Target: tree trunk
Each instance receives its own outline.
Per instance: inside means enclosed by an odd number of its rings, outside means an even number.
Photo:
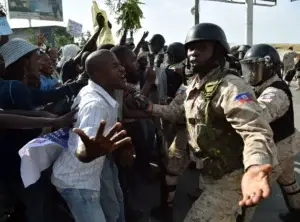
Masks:
[[[195,16],[194,14],[195,20],[195,26],[197,23],[198,25],[200,21],[199,6],[200,0],[195,0]]]

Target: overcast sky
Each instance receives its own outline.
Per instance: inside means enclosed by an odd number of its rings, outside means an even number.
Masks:
[[[165,35],[167,43],[171,43],[177,41],[184,41],[187,31],[192,27],[194,20],[190,12],[195,0],[142,0],[146,3],[142,7],[144,14],[143,29],[136,33],[134,41],[138,41],[144,30],[148,30],[151,35],[158,33]],[[278,5],[274,7],[264,7],[256,6],[254,9],[254,43],[300,43],[300,1],[294,2],[290,2],[290,0],[280,0]],[[217,2],[201,1],[200,8],[200,22],[211,22],[220,25],[224,30],[230,43],[244,43],[245,39],[245,18],[246,14],[245,5],[222,3]],[[84,25],[84,30],[92,30],[91,5],[92,0],[63,0],[64,19],[66,24],[69,18]],[[9,21],[12,27],[24,27],[28,26],[28,20],[18,20],[14,19]],[[32,21],[32,26],[44,25],[63,24],[65,23],[59,23],[36,21]],[[109,15],[112,21],[114,34],[118,28],[114,23],[113,15]],[[98,5],[105,9],[104,0],[98,0]]]

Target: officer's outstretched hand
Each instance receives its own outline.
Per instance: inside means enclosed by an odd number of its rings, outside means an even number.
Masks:
[[[270,164],[267,164],[263,165],[256,165],[249,167],[247,171],[244,174],[241,182],[241,186],[243,198],[239,203],[240,206],[250,206],[258,204],[261,199],[263,198],[267,198],[270,194],[271,191],[269,183],[269,174],[272,170],[272,166]]]
[[[74,132],[78,134],[83,142],[84,146],[78,148],[75,154],[78,159],[82,162],[87,163],[91,162],[96,159],[109,153],[110,153],[119,148],[131,146],[131,138],[129,137],[124,138],[126,135],[126,131],[122,130],[122,123],[116,123],[109,131],[106,136],[103,135],[106,124],[105,120],[101,122],[95,137],[89,137],[80,129],[74,129]]]

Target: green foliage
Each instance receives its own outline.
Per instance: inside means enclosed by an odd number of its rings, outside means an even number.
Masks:
[[[66,28],[62,27],[56,27],[52,29],[52,35],[54,39],[54,42],[55,46],[59,48],[63,46],[68,44],[72,44],[74,43],[74,39],[66,30]]]
[[[37,34],[34,30],[33,28],[30,28],[24,31],[29,35],[28,40],[31,44],[36,45],[37,43]]]
[[[54,41],[53,43],[51,42],[46,41],[44,44],[48,47],[56,47],[60,48],[62,46],[69,44],[73,44],[74,42],[74,40],[72,36],[68,33],[67,32],[65,27],[54,27],[51,31],[51,36],[52,36]],[[35,45],[37,44],[38,33],[32,28],[30,28],[26,30],[26,33],[29,35],[28,40],[31,43]]]
[[[121,27],[117,33],[119,35],[126,30],[134,32],[141,28],[142,28],[141,21],[142,18],[143,20],[143,12],[140,7],[144,3],[139,0],[106,0],[106,5],[110,8],[111,12],[115,14],[116,16],[116,20],[117,24],[122,26]]]

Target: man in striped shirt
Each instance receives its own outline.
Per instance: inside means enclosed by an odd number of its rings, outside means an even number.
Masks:
[[[100,201],[100,176],[103,170],[108,170],[104,167],[105,157],[98,157],[96,156],[92,159],[82,162],[78,158],[78,149],[82,149],[83,143],[78,135],[70,130],[70,135],[68,143],[68,150],[65,150],[56,161],[53,168],[52,182],[66,201],[72,213],[75,218],[76,222],[93,222],[116,221],[116,219],[108,219],[103,211]],[[113,127],[117,123],[118,109],[118,103],[113,99],[112,94],[113,90],[118,89],[124,89],[126,85],[125,76],[125,71],[113,53],[107,50],[100,50],[91,54],[86,61],[86,70],[90,77],[88,85],[81,90],[74,102],[73,106],[78,106],[79,110],[75,127],[81,129],[87,136],[92,137],[97,136],[98,125],[101,120],[105,120],[107,128],[104,131],[105,135],[109,128]],[[117,207],[118,212],[123,210]],[[122,196],[121,191],[117,194]]]

